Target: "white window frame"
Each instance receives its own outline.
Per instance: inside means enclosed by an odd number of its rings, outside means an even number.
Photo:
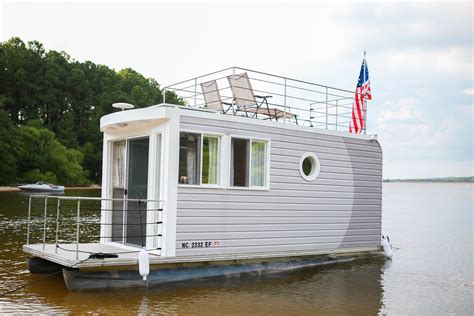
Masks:
[[[228,157],[226,157],[229,163],[228,168],[228,174],[227,181],[228,189],[237,190],[263,190],[267,191],[270,190],[270,166],[271,140],[267,138],[262,138],[245,136],[237,135],[229,135],[228,146]],[[232,138],[240,139],[244,139],[249,140],[250,144],[249,153],[249,172],[248,176],[249,186],[234,186],[231,184],[232,174],[231,158],[232,156]],[[265,164],[266,162],[265,171],[265,186],[252,186],[251,177],[252,172],[251,171],[252,166],[251,162],[252,152],[252,141],[261,142],[266,142],[265,151]]]
[[[222,178],[223,163],[222,147],[224,135],[223,133],[219,133],[198,131],[192,130],[184,129],[179,131],[179,134],[184,133],[188,133],[200,135],[200,159],[199,163],[200,168],[199,175],[199,184],[182,184],[178,182],[178,187],[189,188],[224,188],[223,184],[224,182]],[[218,165],[217,175],[218,183],[216,184],[202,184],[202,165],[203,161],[202,157],[203,139],[204,136],[214,137],[218,137],[218,160],[219,158]],[[177,165],[178,171],[179,176],[179,153],[178,155],[178,161]]]

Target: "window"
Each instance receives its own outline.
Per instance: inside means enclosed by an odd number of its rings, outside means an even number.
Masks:
[[[232,186],[238,186],[245,187],[249,186],[248,178],[249,178],[248,172],[249,168],[249,163],[248,158],[249,154],[249,140],[243,139],[232,138],[232,177]]]
[[[214,185],[218,184],[219,174],[219,136],[204,135],[193,133],[181,132],[180,137],[179,166],[179,171],[178,180],[180,184],[191,184],[195,185],[206,184]]]
[[[231,186],[238,187],[266,187],[267,148],[267,144],[265,141],[246,139],[232,138],[231,143]]]
[[[306,153],[304,154],[303,154],[300,160],[299,168],[301,176],[307,181],[313,181],[318,177],[320,170],[320,163],[318,158],[315,154],[311,153]]]
[[[266,143],[261,141],[252,141],[251,160],[251,186],[256,186],[261,187],[265,186],[266,161]]]
[[[219,165],[218,167],[219,145],[219,138],[211,136],[203,136],[202,157],[202,184],[218,184],[218,173]]]
[[[179,184],[198,184],[198,176],[200,173],[198,169],[200,164],[198,164],[199,158],[198,156],[200,152],[200,134],[182,133],[180,135],[179,169]]]

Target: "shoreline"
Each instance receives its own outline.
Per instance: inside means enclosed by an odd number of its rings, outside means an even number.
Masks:
[[[421,181],[415,180],[411,181],[399,180],[401,181],[393,180],[388,180],[390,181],[383,180],[383,183],[431,183],[429,184],[434,183],[447,184],[451,183],[456,184],[468,183],[466,184],[474,183],[474,181]]]
[[[73,190],[92,189],[100,189],[101,187],[101,186],[97,184],[94,184],[89,186],[83,187],[74,186],[70,187],[65,187],[65,191],[69,190]],[[0,192],[18,192],[23,191],[17,187],[11,186],[0,186]]]

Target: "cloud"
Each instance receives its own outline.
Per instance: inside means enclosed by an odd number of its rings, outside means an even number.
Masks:
[[[385,101],[383,105],[382,104],[383,109],[380,113],[377,119],[377,123],[382,124],[388,121],[392,122],[395,121],[412,121],[416,120],[418,121],[422,121],[422,114],[418,111],[416,107],[418,100],[414,98],[405,98],[398,101]]]
[[[444,113],[435,113],[431,107],[425,105],[431,103],[429,98],[416,98],[412,97],[385,101],[378,110],[376,118],[376,124],[373,128],[379,136],[384,152],[384,157],[389,161],[422,160],[423,158],[427,161],[439,159],[463,159],[472,160],[472,106],[461,106],[445,107]]]
[[[464,95],[468,95],[469,96],[474,95],[474,88],[467,88],[463,90]]]
[[[401,50],[393,50],[387,55],[386,64],[390,71],[403,71],[405,68],[405,72],[416,72],[418,76],[425,76],[428,74],[442,74],[454,76],[468,76],[472,73],[473,67],[473,62],[471,56],[471,51],[458,47],[451,48],[435,49],[427,51],[423,49],[412,48]]]

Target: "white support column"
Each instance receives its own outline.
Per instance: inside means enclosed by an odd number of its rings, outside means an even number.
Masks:
[[[162,134],[161,127],[151,131],[150,135],[149,152],[148,181],[147,198],[150,200],[158,200],[162,199],[162,195],[160,191],[160,186],[162,185],[161,168],[162,151],[161,140]],[[147,205],[148,212],[147,213],[147,220],[146,235],[150,237],[146,237],[146,245],[147,249],[155,249],[161,246],[156,235],[162,232],[157,229],[159,225],[153,224],[160,220],[158,211],[151,211],[159,209],[162,205],[156,202],[148,202]]]
[[[177,194],[178,176],[179,142],[179,130],[180,120],[178,107],[169,107],[166,111],[166,115],[170,120],[167,122],[162,135],[162,142],[164,143],[162,155],[163,172],[161,176],[164,179],[163,184],[163,197],[164,201],[163,222],[162,256],[171,257],[176,255],[176,234],[177,212]]]
[[[231,168],[230,163],[231,159],[230,155],[231,151],[231,140],[229,135],[223,135],[221,136],[220,161],[220,185],[225,188],[228,188],[230,185],[230,172]]]
[[[111,146],[108,135],[104,133],[103,139],[102,172],[101,195],[102,199],[111,198],[111,172],[112,168],[111,153]],[[107,224],[112,222],[111,220],[112,216],[111,212],[112,206],[112,202],[103,200],[101,202],[101,221],[100,236],[103,237],[112,235],[112,226]],[[107,242],[111,241],[111,238],[100,238],[100,242]]]
[[[149,136],[148,159],[148,168],[147,191],[147,199],[152,200],[156,199],[156,180],[154,176],[155,175],[156,161],[156,139],[154,133],[150,133]],[[148,223],[152,223],[153,219],[151,209],[155,208],[154,203],[149,202],[145,204],[147,209],[146,215],[145,236],[151,236],[153,233],[152,228],[154,226]],[[146,237],[145,246],[146,249],[150,249],[154,248],[153,241],[153,237]]]

